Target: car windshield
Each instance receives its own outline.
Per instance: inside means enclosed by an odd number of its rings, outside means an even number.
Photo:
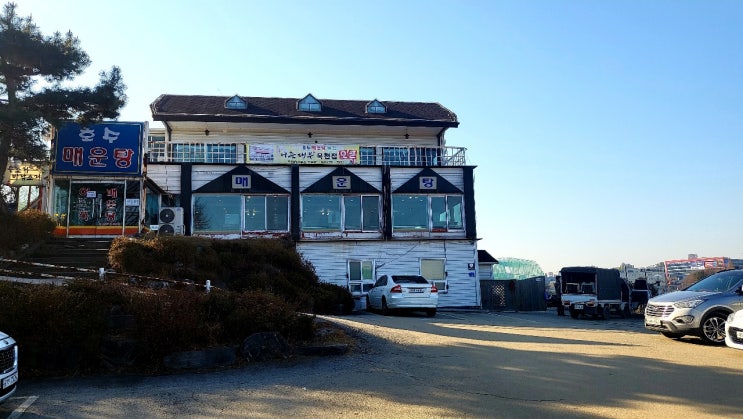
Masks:
[[[421,276],[413,275],[397,275],[392,277],[395,283],[400,284],[428,284],[427,280]]]
[[[727,271],[718,273],[708,277],[690,286],[685,290],[700,292],[721,292],[729,290],[739,284],[743,278],[743,270],[738,270],[734,271]]]

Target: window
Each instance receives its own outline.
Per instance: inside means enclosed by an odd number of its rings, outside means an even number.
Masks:
[[[288,231],[289,227],[288,223],[289,217],[289,200],[287,196],[266,196],[266,230],[271,231]]]
[[[376,165],[376,147],[360,147],[360,165]]]
[[[236,144],[207,144],[206,161],[208,163],[228,163],[233,164],[237,162]]]
[[[361,231],[379,231],[380,227],[379,210],[379,195],[315,195],[309,194],[302,196],[302,229],[307,230]]]
[[[298,101],[297,106],[298,111],[310,112],[322,112],[322,107],[321,103],[310,94],[304,98]]]
[[[366,112],[369,113],[375,113],[377,114],[386,113],[386,108],[384,104],[375,99],[366,106]]]
[[[215,163],[229,163],[233,164],[237,162],[237,148],[236,144],[205,144],[200,143],[196,144],[172,144],[172,161],[177,162],[192,162]]]
[[[344,225],[344,229],[349,230],[361,230],[361,221],[362,217],[361,208],[361,196],[344,196],[344,204],[345,214]]]
[[[368,196],[344,196],[344,204],[343,208],[344,214],[344,221],[343,230],[374,231],[379,231],[380,222],[379,219],[379,196],[370,195]]]
[[[410,153],[410,165],[417,166],[434,166],[438,165],[438,150],[435,148],[411,148]]]
[[[302,230],[340,230],[341,222],[341,216],[340,195],[302,195]]]
[[[393,228],[405,230],[428,230],[428,200],[426,195],[393,195],[392,200],[393,211],[392,216]]]
[[[203,195],[194,197],[194,233],[241,233],[241,228],[242,196],[234,194],[227,195]]]
[[[172,160],[176,162],[204,162],[204,149],[203,144],[172,144]]]
[[[458,195],[448,195],[446,198],[447,202],[448,216],[448,229],[452,230],[453,229],[460,230],[464,230],[463,213],[463,197]]]
[[[246,195],[244,198],[244,231],[288,231],[288,196],[280,196]]]
[[[366,196],[362,196],[362,231],[380,231],[379,196],[368,195]]]
[[[409,152],[408,148],[392,147],[382,147],[382,157],[384,165],[390,165],[409,166]]]
[[[408,230],[445,231],[460,230],[464,229],[462,195],[392,195],[392,218],[393,228],[399,230]]]
[[[247,109],[247,102],[238,96],[233,96],[225,102],[225,108],[228,109],[235,109],[239,110],[243,109]]]
[[[372,287],[374,283],[374,268],[373,261],[367,260],[348,260],[349,286],[349,290],[352,294],[359,295],[368,292]]]
[[[434,285],[441,292],[446,292],[447,288],[445,266],[445,259],[420,259],[420,269],[421,275]]]

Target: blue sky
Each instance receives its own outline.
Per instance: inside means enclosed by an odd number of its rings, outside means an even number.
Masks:
[[[447,145],[467,147],[468,163],[475,166],[476,205],[479,246],[495,256],[533,259],[547,272],[573,265],[617,266],[624,261],[640,267],[689,255],[743,257],[743,1],[545,1],[312,1],[100,1],[18,0],[20,15],[32,15],[43,33],[72,30],[94,62],[79,83],[93,85],[99,72],[115,65],[121,67],[129,99],[120,120],[151,121],[149,104],[161,94],[185,94],[302,97],[309,93],[321,99],[368,99],[439,102],[457,114],[461,127],[447,131]]]

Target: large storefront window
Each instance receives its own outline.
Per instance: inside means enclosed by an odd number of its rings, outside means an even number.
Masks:
[[[229,195],[204,195],[195,197],[193,207],[194,233],[241,233],[242,196],[231,194]]]
[[[307,230],[359,231],[378,232],[380,227],[379,212],[379,196],[375,195],[302,195],[302,229]]]
[[[440,231],[462,230],[464,228],[462,195],[393,195],[392,199],[393,213],[393,228],[400,230],[417,230]]]
[[[250,195],[224,194],[222,195],[200,195],[194,197],[194,233],[221,234],[240,233],[244,231],[260,232],[269,231],[288,232],[289,209],[288,196],[274,195]]]

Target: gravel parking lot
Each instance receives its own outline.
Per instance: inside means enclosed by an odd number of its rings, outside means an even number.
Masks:
[[[704,345],[697,339],[671,340],[645,330],[641,318],[600,320],[560,317],[554,312],[499,313],[443,311],[431,319],[422,314],[387,316],[371,313],[326,318],[348,329],[350,334],[358,338],[355,348],[347,355],[255,364],[240,369],[153,377],[107,377],[22,381],[15,398],[0,408],[0,416],[6,417],[27,402],[21,417],[348,417],[600,417],[604,418],[713,417],[743,417],[739,388],[743,378],[743,351]]]

